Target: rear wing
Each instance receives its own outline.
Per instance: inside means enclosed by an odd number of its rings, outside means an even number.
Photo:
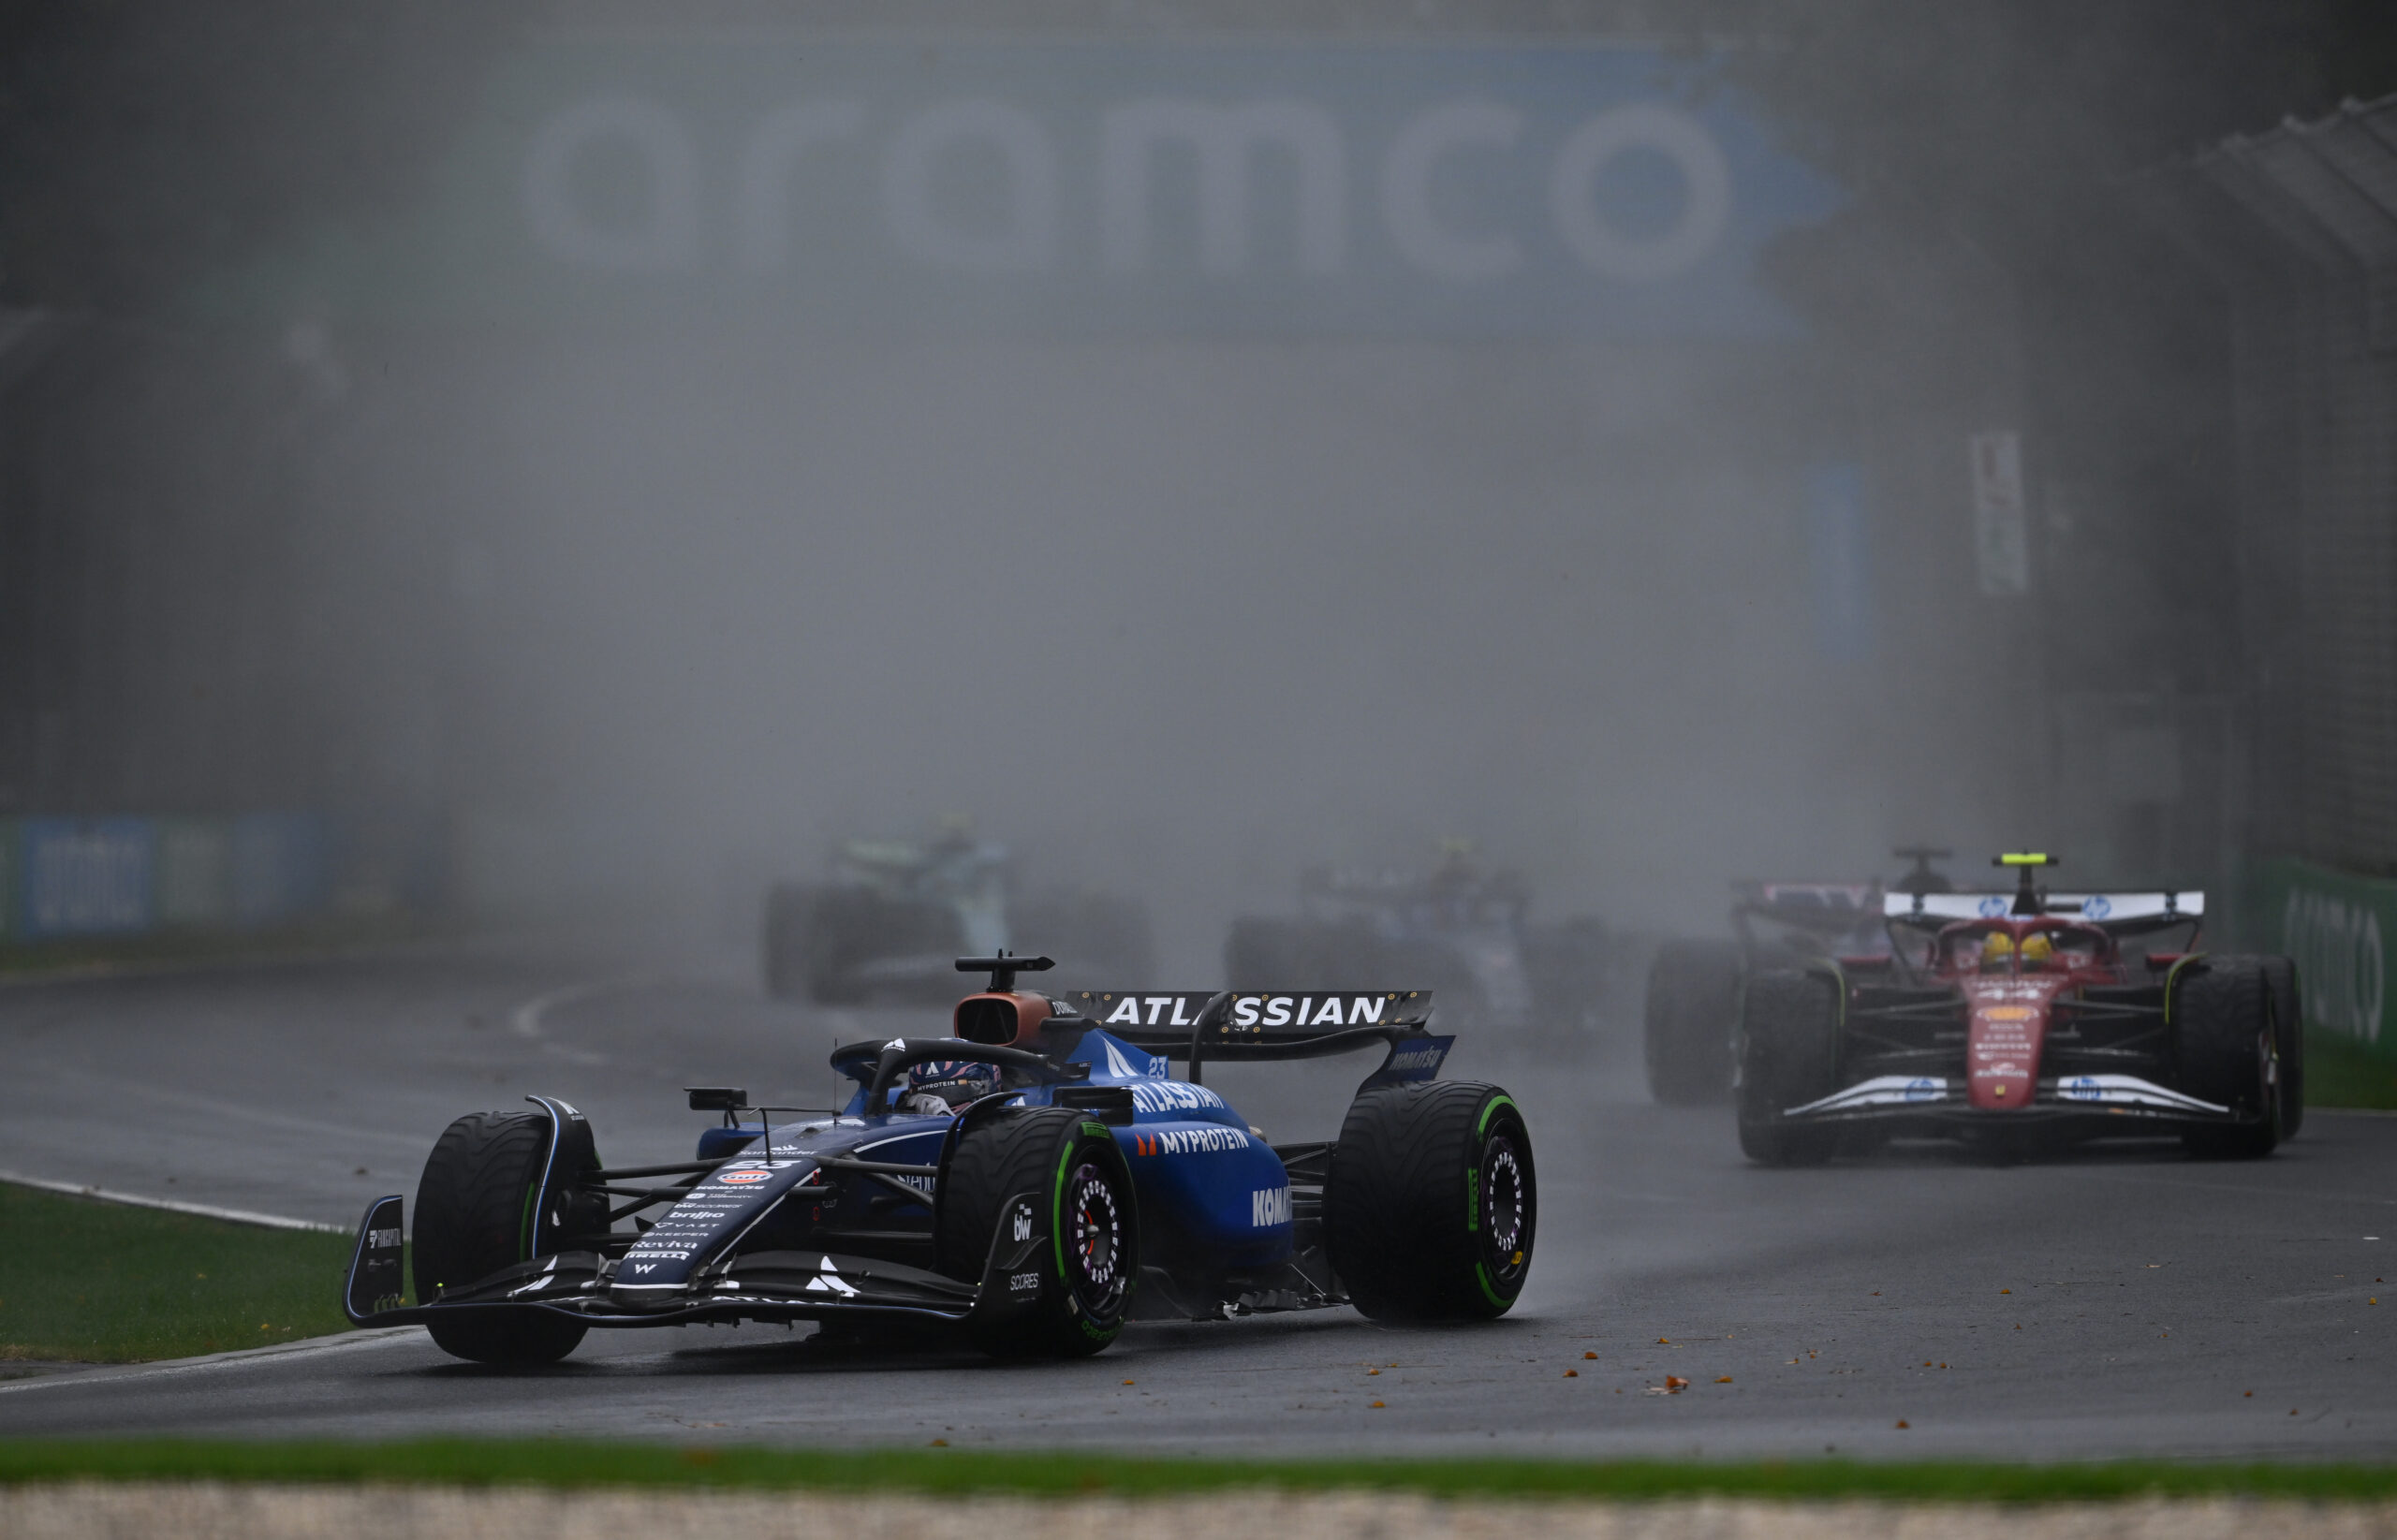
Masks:
[[[1064,1000],[1090,1024],[1148,1052],[1187,1062],[1195,1082],[1202,1062],[1270,1062],[1328,1057],[1383,1042],[1391,1051],[1375,1081],[1397,1070],[1406,1078],[1432,1078],[1454,1038],[1432,1036],[1426,1030],[1434,998],[1431,990],[1356,990],[1277,993],[1248,991],[1074,992]]]
[[[1317,991],[1300,993],[1230,992],[1217,1022],[1210,1024],[1210,1038],[1255,1043],[1305,1040],[1348,1027],[1419,1027],[1430,1019],[1433,997],[1431,990]],[[1074,991],[1065,1002],[1117,1037],[1161,1053],[1163,1047],[1152,1047],[1149,1039],[1188,1041],[1202,1014],[1222,991]]]
[[[2137,934],[2175,926],[2200,924],[2206,909],[2203,890],[2160,890],[2113,893],[2039,893],[2038,913],[2081,918],[2117,934]],[[1889,921],[1933,928],[1960,920],[2007,917],[2019,912],[2017,892],[1986,891],[1920,894],[1890,892],[1884,897],[1884,913]]]
[[[1735,884],[1735,919],[1755,917],[1801,929],[1834,934],[1875,923],[1882,914],[1883,889],[1878,882],[1762,881]]]

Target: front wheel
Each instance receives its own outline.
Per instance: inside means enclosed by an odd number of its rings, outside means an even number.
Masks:
[[[1491,1084],[1437,1081],[1368,1091],[1352,1104],[1333,1152],[1323,1202],[1328,1258],[1358,1310],[1375,1319],[1492,1319],[1510,1310],[1527,1279],[1537,1219],[1536,1171],[1526,1122],[1513,1098]]]
[[[2281,1063],[2270,979],[2255,958],[2207,958],[2175,971],[2167,1005],[2182,1090],[2194,1096],[2227,1107],[2242,1122],[2194,1128],[2184,1135],[2184,1147],[2204,1159],[2255,1159],[2270,1155],[2283,1137]]]
[[[426,1162],[417,1196],[412,1261],[418,1299],[431,1304],[444,1289],[461,1289],[536,1254],[538,1191],[551,1155],[551,1123],[541,1114],[488,1112],[460,1117],[445,1131]],[[503,1364],[548,1363],[566,1357],[586,1334],[584,1324],[531,1307],[428,1322],[428,1331],[436,1344],[455,1357]]]
[[[1838,1129],[1790,1120],[1787,1109],[1822,1098],[1833,1090],[1838,1059],[1839,980],[1819,974],[1778,970],[1755,973],[1747,982],[1741,1022],[1737,1099],[1739,1137],[1743,1153],[1759,1164],[1783,1166],[1818,1165],[1829,1159],[1838,1147]]]
[[[970,1122],[947,1160],[934,1217],[934,1246],[939,1270],[961,1281],[982,1282],[1003,1216],[1016,1196],[1030,1194],[1047,1218],[1050,1241],[1029,1257],[1030,1269],[1038,1273],[1038,1302],[1028,1313],[970,1328],[978,1346],[998,1357],[1081,1357],[1100,1352],[1123,1328],[1140,1268],[1139,1224],[1131,1174],[1109,1128],[1075,1108],[1051,1107],[1001,1112]]]
[[[2297,1137],[2302,1125],[2305,1107],[2304,1040],[2301,988],[2294,961],[2282,955],[2258,958],[2269,990],[2273,1016],[2280,1093],[2280,1139],[2285,1142]]]

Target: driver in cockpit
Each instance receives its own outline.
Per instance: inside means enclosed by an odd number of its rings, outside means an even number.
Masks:
[[[1000,1066],[992,1063],[963,1061],[934,1061],[915,1064],[909,1071],[907,1089],[899,1101],[898,1111],[943,1116],[975,1100],[1002,1089]]]

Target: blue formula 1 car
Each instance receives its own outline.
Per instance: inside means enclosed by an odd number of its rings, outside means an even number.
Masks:
[[[428,1159],[416,1200],[412,1305],[404,1299],[402,1196],[373,1203],[359,1232],[344,1308],[357,1325],[422,1324],[455,1357],[523,1364],[562,1358],[593,1327],[807,1319],[834,1330],[914,1324],[1004,1356],[1083,1356],[1104,1348],[1130,1319],[1206,1319],[1349,1304],[1376,1318],[1485,1320],[1508,1311],[1526,1281],[1537,1222],[1534,1156],[1522,1109],[1498,1087],[1435,1078],[1454,1038],[1430,1034],[1428,993],[1047,995],[1015,989],[1015,975],[1052,963],[1006,956],[958,961],[960,971],[988,971],[991,986],[956,1005],[952,1036],[850,1045],[831,1058],[857,1089],[840,1113],[778,1122],[737,1088],[692,1089],[691,1107],[724,1114],[687,1162],[606,1167],[587,1120],[565,1101],[533,1096],[536,1112],[471,1114],[449,1125]],[[1386,1044],[1332,1142],[1272,1145],[1201,1081],[1204,1063],[1319,1057]]]

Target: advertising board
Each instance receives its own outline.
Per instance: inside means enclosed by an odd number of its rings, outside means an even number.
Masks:
[[[30,939],[140,932],[154,924],[153,871],[155,843],[154,824],[139,818],[27,818],[20,825],[22,871],[18,934]]]
[[[1713,84],[1710,61],[1639,47],[1330,43],[878,42],[701,30],[551,35],[502,64],[422,216],[347,250],[348,308],[550,324],[782,323],[814,331],[1672,338],[1788,335],[1797,323],[1756,281],[1756,257],[1773,233],[1828,213],[1838,195],[1827,179],[1777,147],[1757,114]]]
[[[158,821],[155,874],[155,916],[161,927],[204,929],[222,928],[233,918],[232,868],[233,842],[231,824],[224,819],[171,818]]]
[[[2397,934],[2397,882],[2352,875],[2298,860],[2267,862],[2260,874],[2261,917],[2277,948],[2295,960],[2301,978],[2306,1030],[2341,1035],[2376,1052],[2397,1056],[2397,1034],[2383,1032],[2389,1017],[2387,943]]]

